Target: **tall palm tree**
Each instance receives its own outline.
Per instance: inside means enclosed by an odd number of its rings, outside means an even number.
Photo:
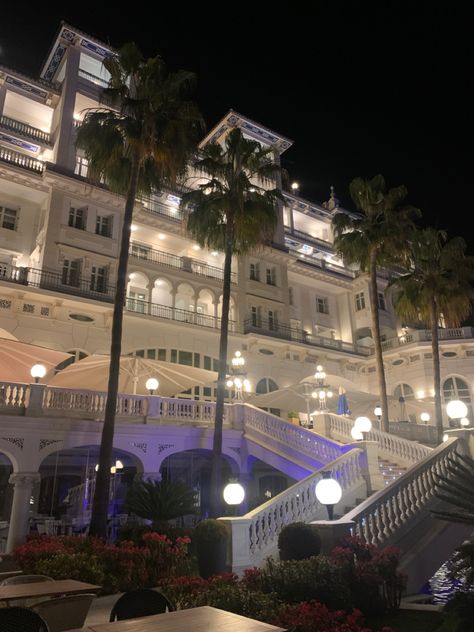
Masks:
[[[149,193],[152,189],[172,185],[184,171],[189,157],[202,130],[201,118],[195,105],[186,99],[194,83],[194,74],[184,71],[169,73],[160,56],[145,60],[135,44],[127,44],[114,56],[104,61],[104,65],[111,75],[109,87],[103,91],[104,107],[88,111],[78,131],[77,146],[83,149],[89,161],[89,175],[98,181],[103,179],[112,190],[125,195],[125,202],[112,325],[108,391],[90,528],[90,533],[105,538],[106,532],[112,450],[120,364],[123,312],[126,294],[127,267],[133,209],[137,193]]]
[[[466,245],[463,239],[459,237],[448,239],[446,232],[431,228],[415,232],[410,243],[411,259],[411,269],[405,274],[392,280],[391,285],[395,288],[394,303],[396,311],[401,318],[410,322],[422,322],[430,327],[432,348],[436,422],[438,430],[438,440],[441,441],[443,429],[438,327],[441,315],[448,327],[458,327],[470,315],[472,307],[471,301],[474,296],[472,284],[474,277],[474,257],[465,255]]]
[[[382,413],[382,430],[389,432],[389,423],[387,393],[380,332],[377,275],[377,267],[388,266],[403,261],[409,236],[414,227],[413,221],[420,211],[403,203],[408,191],[404,185],[387,190],[383,176],[378,175],[370,180],[355,178],[350,185],[351,196],[360,213],[356,215],[343,212],[336,213],[332,222],[335,237],[334,246],[348,264],[358,264],[361,270],[369,273],[372,328]]]
[[[207,145],[194,166],[205,180],[197,189],[186,194],[182,201],[192,209],[188,219],[188,230],[201,246],[225,252],[219,352],[219,361],[211,474],[211,511],[214,516],[221,514],[221,475],[222,435],[227,359],[232,255],[245,253],[256,246],[271,238],[277,223],[277,200],[281,197],[278,188],[264,188],[273,185],[280,167],[271,161],[273,150],[269,148],[265,149],[257,142],[245,138],[239,129],[235,128],[228,134],[224,146],[213,143]]]

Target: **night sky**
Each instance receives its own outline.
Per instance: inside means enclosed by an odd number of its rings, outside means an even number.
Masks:
[[[171,69],[184,68],[198,73],[197,99],[209,128],[231,108],[294,140],[294,146],[283,155],[283,164],[292,179],[299,181],[301,196],[320,203],[328,198],[330,185],[334,185],[343,206],[352,208],[348,190],[349,181],[356,176],[369,177],[382,172],[390,186],[405,184],[409,192],[408,201],[423,211],[424,223],[448,229],[452,235],[463,234],[474,254],[474,235],[470,235],[473,194],[470,187],[472,176],[472,100],[468,99],[468,87],[472,80],[472,34],[467,2],[365,1],[314,0],[303,10],[298,2],[286,3],[286,9],[278,10],[275,3],[268,3],[266,12],[256,3],[220,3],[217,10],[209,3],[201,3],[193,9],[185,9],[184,3],[129,3],[130,13],[121,12],[115,2],[102,14],[95,4],[83,2],[56,9],[44,4],[26,2],[2,9],[0,27],[0,63],[36,76],[61,19],[116,47],[133,39],[147,55],[161,54]],[[151,6],[156,7],[156,19],[146,12]]]

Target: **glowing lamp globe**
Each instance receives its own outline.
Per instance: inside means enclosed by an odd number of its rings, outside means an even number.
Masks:
[[[362,433],[365,432],[370,432],[372,425],[371,421],[368,417],[360,416],[362,417],[357,417],[355,421],[354,427]]]
[[[115,465],[116,470],[123,469],[123,464],[121,460],[116,460]]]
[[[382,410],[381,406],[376,406],[373,411],[375,416],[377,417],[381,417],[382,415]]]
[[[315,490],[316,498],[321,504],[328,505],[335,505],[342,499],[342,489],[339,483],[335,479],[329,478],[322,478],[317,484]]]
[[[157,388],[158,390],[159,382],[156,378],[149,378],[146,382],[145,386],[148,391],[152,394]]]
[[[363,434],[359,429],[354,426],[351,430],[351,435],[353,439],[359,441],[359,440],[363,440]]]
[[[46,367],[42,364],[37,363],[33,366],[30,371],[31,376],[37,381],[45,376],[46,372],[47,372]]]
[[[422,412],[420,415],[420,419],[425,423],[427,423],[430,419],[430,415],[426,412]]]
[[[226,386],[229,388],[231,388],[233,385],[233,381],[231,380],[227,380],[226,382]]]
[[[470,420],[466,417],[462,417],[460,421],[461,426],[466,427],[470,425]]]
[[[443,443],[444,442],[447,442],[449,438],[449,435],[448,434],[444,434],[442,438]]]
[[[245,491],[243,487],[240,483],[228,483],[224,489],[223,493],[224,501],[229,505],[238,505],[242,503],[245,497]]]
[[[447,404],[446,411],[448,415],[451,419],[458,419],[466,417],[468,412],[467,406],[463,402],[459,400],[452,400]]]

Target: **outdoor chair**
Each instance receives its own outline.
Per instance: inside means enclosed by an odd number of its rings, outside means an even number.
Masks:
[[[0,585],[4,586],[9,585],[30,583],[39,582],[53,581],[53,579],[47,576],[41,575],[30,575],[19,574],[8,577],[1,582]]]
[[[16,607],[1,608],[0,628],[2,632],[50,632],[48,625],[39,614],[29,609],[15,606]]]
[[[112,609],[109,621],[112,622],[154,615],[176,610],[175,606],[161,593],[152,589],[137,589],[126,593],[119,598]]]
[[[97,595],[87,593],[56,598],[38,603],[31,608],[37,613],[46,621],[50,632],[61,632],[68,630],[82,628],[90,608],[92,602]]]

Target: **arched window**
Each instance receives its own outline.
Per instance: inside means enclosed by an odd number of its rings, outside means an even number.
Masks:
[[[414,399],[414,392],[411,386],[405,383],[401,383],[394,390],[394,396],[397,401],[402,397],[406,400],[410,400]]]
[[[471,415],[471,397],[468,385],[463,379],[453,376],[454,377],[447,378],[443,384],[442,391],[443,389],[443,397],[446,404],[452,400],[459,400],[465,403],[469,410],[469,415]]]
[[[256,394],[263,394],[275,391],[279,388],[275,381],[270,378],[263,378],[256,384]]]
[[[85,358],[88,354],[82,351],[78,350],[70,350],[67,352],[73,355],[71,357],[58,364],[55,368],[55,372],[58,372],[64,369],[68,366]]]

